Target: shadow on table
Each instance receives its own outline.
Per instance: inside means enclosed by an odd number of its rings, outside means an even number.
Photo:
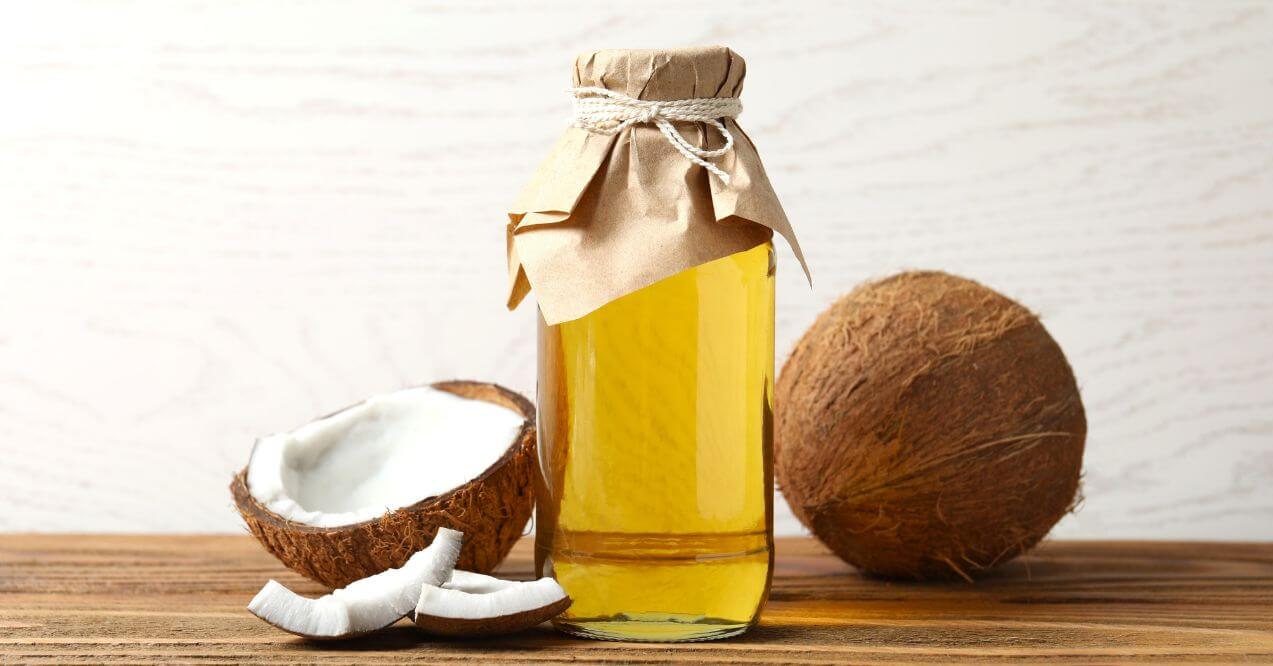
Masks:
[[[289,645],[295,649],[337,652],[390,652],[434,648],[457,652],[473,651],[474,653],[513,652],[541,649],[569,647],[580,648],[617,646],[642,647],[657,647],[661,644],[595,641],[568,636],[557,632],[547,625],[508,635],[465,639],[445,639],[428,635],[405,623],[376,634],[347,640],[325,641],[297,638]],[[779,644],[796,642],[822,632],[817,628],[789,626],[779,623],[758,625],[742,635],[712,642],[726,644]]]
[[[297,647],[323,651],[352,652],[387,652],[414,649],[426,646],[443,647],[452,650],[462,651],[470,649],[483,652],[524,650],[559,645],[565,642],[579,642],[554,631],[546,625],[503,636],[460,639],[431,636],[404,622],[376,634],[352,639],[329,641],[298,638],[292,644]]]

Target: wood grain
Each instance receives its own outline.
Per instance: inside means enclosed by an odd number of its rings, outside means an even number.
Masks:
[[[0,473],[0,531],[237,531],[224,487],[259,434],[286,429],[380,391],[454,377],[495,381],[529,393],[534,385],[533,311],[502,311],[504,210],[565,123],[567,73],[574,54],[590,47],[726,43],[749,59],[743,126],[755,141],[808,254],[816,285],[809,291],[782,250],[777,330],[780,358],[823,306],[861,280],[907,267],[944,269],[983,281],[1036,310],[1070,357],[1083,390],[1090,426],[1083,510],[1057,528],[1066,537],[1273,539],[1273,162],[1273,5],[1266,1],[881,0],[717,3],[423,0],[385,3],[295,0],[255,3],[190,0],[51,0],[9,3],[0,24]],[[798,529],[780,502],[779,531]]]
[[[248,599],[271,576],[303,593],[320,594],[323,589],[286,570],[247,537],[21,536],[0,536],[0,662],[145,662],[167,660],[210,662],[359,662],[448,661],[565,663],[569,661],[651,663],[670,661],[738,663],[1072,661],[1273,661],[1273,544],[1104,542],[1052,542],[977,584],[900,584],[860,577],[810,538],[780,539],[773,592],[760,626],[740,639],[698,644],[648,645],[587,641],[560,636],[547,627],[495,640],[452,642],[429,639],[404,621],[384,635],[337,643],[311,643],[271,628],[244,610]],[[522,541],[502,569],[506,576],[526,578],[531,572],[530,542]]]

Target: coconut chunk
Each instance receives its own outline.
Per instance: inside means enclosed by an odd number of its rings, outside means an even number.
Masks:
[[[350,620],[346,606],[330,595],[315,599],[303,597],[274,580],[270,580],[249,603],[248,610],[269,624],[294,634],[314,638],[334,638],[348,635],[352,633]]]
[[[252,496],[271,512],[289,521],[317,527],[339,527],[370,520],[461,486],[479,476],[515,443],[526,419],[513,410],[486,401],[469,399],[433,387],[418,387],[381,395],[286,433],[270,435],[256,441],[247,469],[247,486]],[[446,465],[437,464],[440,455],[445,455]]]
[[[442,527],[430,546],[412,555],[402,568],[391,569],[358,581],[317,599],[301,597],[272,579],[251,602],[247,608],[266,622],[286,631],[309,638],[326,639],[348,638],[384,629],[412,612],[424,587],[441,585],[449,581],[462,544],[462,533]]]
[[[558,615],[571,605],[571,600],[557,582],[550,577],[528,582],[507,581],[456,570],[450,583],[443,586],[423,585],[415,613],[415,624],[431,634],[447,636],[486,636],[516,632],[535,626]]]

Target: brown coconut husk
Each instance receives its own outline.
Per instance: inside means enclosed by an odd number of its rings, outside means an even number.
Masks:
[[[776,383],[775,464],[779,485],[797,517],[831,549],[850,564],[877,575],[914,579],[961,577],[967,580],[1032,548],[1075,505],[1086,432],[1085,415],[1073,374],[1060,348],[1032,313],[1009,299],[973,281],[938,272],[910,272],[858,287],[822,314],[797,345]]]
[[[237,507],[251,533],[286,566],[309,578],[333,588],[345,587],[348,583],[403,565],[412,554],[429,545],[440,526],[462,531],[466,535],[457,568],[487,574],[503,560],[521,535],[533,508],[532,482],[536,463],[535,407],[519,394],[498,385],[467,381],[448,381],[431,386],[466,398],[487,401],[517,411],[525,421],[515,440],[504,455],[473,480],[446,493],[388,513],[376,519],[334,528],[316,527],[289,521],[270,511],[252,496],[246,484],[246,468],[236,475],[230,487]]]

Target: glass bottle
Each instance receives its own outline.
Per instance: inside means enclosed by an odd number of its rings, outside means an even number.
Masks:
[[[554,623],[561,631],[594,638],[655,641],[705,640],[739,634],[756,622],[769,590],[772,560],[772,403],[774,364],[774,235],[784,236],[804,267],[799,245],[750,139],[737,124],[746,65],[741,56],[724,46],[661,50],[622,49],[587,52],[576,59],[570,92],[575,98],[575,116],[508,212],[509,308],[533,292],[539,307],[538,415],[540,468],[536,484],[536,566],[539,574],[557,578],[574,602]]]

